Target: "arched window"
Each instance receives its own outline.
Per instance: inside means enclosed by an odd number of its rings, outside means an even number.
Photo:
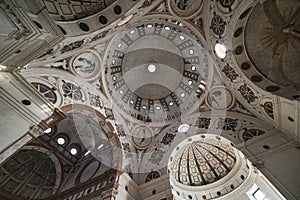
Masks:
[[[145,182],[150,182],[152,180],[156,179],[160,177],[160,175],[157,171],[153,171],[149,173],[146,178]]]

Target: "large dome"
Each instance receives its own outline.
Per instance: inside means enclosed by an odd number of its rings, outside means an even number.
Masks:
[[[177,120],[183,115],[191,112],[197,108],[201,98],[203,97],[202,93],[197,93],[198,88],[201,83],[205,86],[209,86],[212,77],[211,73],[212,63],[202,43],[203,38],[200,34],[196,34],[196,30],[186,22],[180,22],[171,18],[167,15],[153,15],[143,18],[142,22],[137,22],[128,29],[118,34],[113,38],[108,46],[104,61],[105,70],[103,74],[103,79],[104,87],[108,95],[119,110],[128,118],[154,124],[167,124]]]
[[[168,169],[169,177],[173,195],[177,200],[190,199],[214,199],[227,194],[239,187],[249,176],[249,166],[246,159],[243,154],[236,149],[230,141],[220,136],[212,134],[203,134],[190,137],[181,142],[172,152],[169,160]]]

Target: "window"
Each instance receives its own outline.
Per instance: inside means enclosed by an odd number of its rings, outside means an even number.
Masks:
[[[157,171],[153,171],[149,173],[146,178],[145,182],[148,182],[152,180],[156,179],[160,177],[160,175]]]
[[[265,195],[260,189],[261,188],[257,188],[257,190],[252,194],[256,200],[268,200]]]
[[[57,139],[57,143],[60,145],[64,145],[66,141],[65,140],[63,137],[60,137]]]
[[[73,147],[70,149],[70,153],[73,155],[77,155],[78,151],[77,148]]]
[[[258,185],[254,184],[253,185],[246,193],[249,199],[252,200],[269,200],[265,194],[261,189],[261,188],[258,187]]]

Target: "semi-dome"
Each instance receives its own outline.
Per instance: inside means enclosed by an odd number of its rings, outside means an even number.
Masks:
[[[46,153],[32,149],[22,149],[0,168],[0,190],[4,191],[8,194],[8,199],[12,199],[16,196],[22,199],[31,199],[29,200],[44,199],[50,197],[57,189],[59,182],[59,178],[57,177],[59,165],[57,159],[55,164],[50,156],[51,152]],[[37,149],[41,149],[43,148],[37,147],[32,147]]]
[[[242,153],[238,151],[230,141],[220,136],[212,134],[200,134],[188,138],[177,145],[171,154],[169,161],[168,168],[169,177],[173,195],[174,195],[175,199],[213,199],[227,194],[239,187],[249,175],[249,167],[247,163],[248,162]]]

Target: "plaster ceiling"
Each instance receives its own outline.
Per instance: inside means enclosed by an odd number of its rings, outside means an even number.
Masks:
[[[299,55],[300,53],[300,6],[299,1],[293,0],[289,0],[287,1],[267,1],[262,4],[258,4],[253,10],[246,25],[245,36],[245,43],[249,57],[259,71],[261,73],[272,81],[283,86],[294,85],[299,91],[300,83],[299,78],[300,70],[297,66],[300,61]],[[252,42],[256,40],[258,42]]]
[[[46,85],[44,93],[48,90],[55,96],[55,105],[61,108],[74,105],[84,105],[102,114],[111,129],[103,130],[94,112],[81,114],[77,109],[65,111],[68,117],[58,125],[59,130],[81,145],[82,149],[94,151],[94,155],[107,156],[112,149],[105,151],[96,150],[98,145],[109,138],[106,133],[110,131],[118,135],[115,142],[121,142],[116,151],[122,150],[123,168],[137,174],[146,174],[154,170],[159,174],[166,174],[166,165],[171,149],[185,137],[201,133],[223,134],[238,144],[265,133],[262,129],[271,127],[274,122],[272,94],[257,88],[255,83],[246,77],[246,72],[237,61],[239,55],[234,51],[233,32],[240,22],[231,20],[238,19],[245,10],[253,6],[253,12],[248,11],[250,21],[243,25],[245,40],[237,37],[238,42],[244,44],[250,58],[259,72],[279,84],[298,83],[295,63],[299,63],[297,56],[299,41],[291,35],[282,37],[289,49],[297,49],[283,56],[287,66],[280,75],[288,76],[285,83],[271,74],[270,63],[275,62],[272,54],[277,32],[280,37],[284,34],[275,31],[264,10],[265,4],[243,5],[234,0],[212,2],[205,4],[201,1],[188,1],[185,12],[179,0],[170,6],[171,0],[159,5],[153,0],[152,4],[134,7],[127,15],[133,19],[123,25],[109,24],[103,29],[73,37],[67,37],[65,41],[56,46],[22,71],[25,77],[31,82]],[[271,46],[267,48],[255,42],[266,29],[276,32]],[[227,50],[224,58],[219,58],[214,50],[215,44],[226,44]],[[191,127],[186,135],[178,133],[177,129],[184,122]],[[292,4],[278,7],[286,17],[295,12],[289,13],[294,2]],[[134,178],[137,183],[143,183],[145,177],[141,175]],[[261,18],[261,23],[257,23],[257,18]],[[175,5],[178,9],[171,12]],[[198,10],[195,17],[194,8]],[[260,120],[254,121],[255,116]],[[246,55],[243,59],[249,60]],[[193,114],[193,119],[189,118]]]

